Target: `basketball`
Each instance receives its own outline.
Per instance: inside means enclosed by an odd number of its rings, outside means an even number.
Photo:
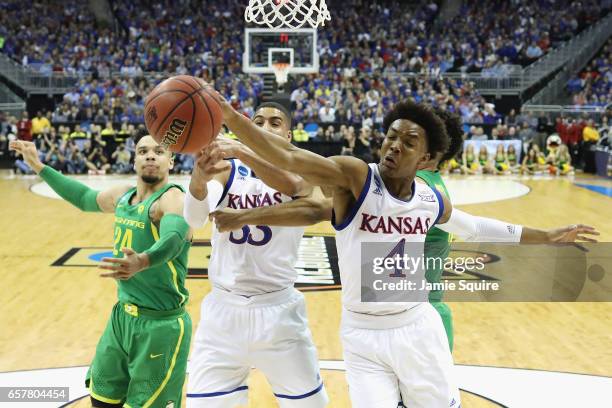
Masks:
[[[145,107],[145,124],[151,136],[159,143],[165,146],[174,153],[194,153],[208,145],[219,133],[222,123],[222,114],[221,109],[214,96],[214,89],[204,81],[196,77],[185,75],[179,75],[167,79],[156,86],[146,98]]]

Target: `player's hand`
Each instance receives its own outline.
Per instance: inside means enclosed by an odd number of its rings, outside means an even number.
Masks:
[[[101,262],[105,262],[98,267],[101,269],[108,270],[113,272],[100,274],[100,277],[108,277],[123,280],[129,279],[137,273],[145,269],[149,266],[148,255],[137,253],[129,248],[122,248],[122,252],[126,256],[122,258],[103,258]]]
[[[249,149],[246,146],[237,140],[224,137],[215,139],[216,145],[216,149],[221,152],[227,158],[236,158],[241,159],[242,153]]]
[[[219,232],[225,232],[237,230],[246,224],[246,223],[243,217],[245,211],[234,209],[226,208],[218,211],[216,211],[210,214],[210,218],[214,221]]]
[[[44,168],[44,164],[40,160],[38,156],[38,152],[34,143],[26,141],[18,140],[9,142],[9,150],[15,151],[23,157],[23,159],[30,168],[37,173],[38,173]]]
[[[589,242],[596,242],[598,241],[590,236],[599,236],[601,234],[593,227],[579,224],[577,225],[571,225],[546,231],[549,242],[574,242],[578,241]]]
[[[221,108],[224,120],[227,121],[233,115],[237,113],[233,107],[231,105],[220,92],[214,90],[214,95]]]
[[[223,150],[218,148],[218,141],[215,140],[208,146],[195,154],[195,161],[192,176],[204,184],[211,180],[216,175],[230,168],[231,164],[223,159],[226,159],[226,154]]]

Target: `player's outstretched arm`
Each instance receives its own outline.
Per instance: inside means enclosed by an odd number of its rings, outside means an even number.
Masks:
[[[28,165],[34,171],[61,197],[83,211],[92,212],[114,212],[115,206],[118,199],[131,187],[127,186],[120,186],[111,188],[102,192],[96,191],[73,179],[65,176],[50,167],[45,165],[40,161],[36,147],[33,142],[19,141],[12,141],[9,145],[10,149],[22,155],[24,160]]]
[[[148,268],[158,266],[173,260],[181,253],[184,247],[191,239],[192,234],[189,226],[183,217],[184,193],[177,189],[169,189],[160,198],[157,205],[151,211],[150,217],[155,224],[159,224],[159,236],[156,243],[142,253],[138,253],[129,248],[122,248],[124,258],[102,258],[103,264],[98,267],[112,272],[101,274],[102,277],[109,277],[124,280],[129,279],[137,273]]]
[[[283,169],[302,176],[307,182],[313,185],[320,185],[333,186],[352,191],[355,198],[359,195],[368,171],[368,165],[359,159],[353,157],[343,156],[327,158],[292,145],[286,138],[274,134],[256,125],[243,115],[236,111],[222,96],[218,94],[218,99],[222,109],[225,123],[237,137],[263,159]]]
[[[224,187],[228,182],[231,166],[228,161],[223,160],[223,153],[215,150],[210,146],[199,151],[195,156],[195,160],[191,178],[189,188],[184,200],[183,216],[191,228],[198,228],[202,227],[206,224],[210,212],[215,209],[223,194]]]
[[[436,226],[445,231],[456,235],[466,241],[473,242],[499,242],[534,243],[575,242],[575,241],[598,242],[592,237],[600,234],[594,227],[580,224],[544,230],[509,223],[494,219],[472,215],[458,209],[454,209],[446,196],[442,195],[444,203],[444,212]]]
[[[260,179],[268,186],[290,197],[304,197],[309,195],[312,191],[312,186],[305,181],[302,177],[287,171],[282,170],[275,166],[264,160],[256,154],[248,147],[236,140],[225,138],[217,138],[214,143],[219,150],[223,151],[225,157],[234,157],[243,162],[253,170],[259,179]]]
[[[221,232],[233,231],[240,228],[244,225],[292,226],[306,226],[331,219],[332,209],[332,199],[327,199],[319,200],[311,197],[307,197],[271,206],[259,207],[251,209],[238,210],[232,209],[225,209],[214,212],[211,215],[215,222],[217,229]]]

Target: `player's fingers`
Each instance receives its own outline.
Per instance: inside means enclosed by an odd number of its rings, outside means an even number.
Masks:
[[[114,264],[124,264],[128,262],[125,259],[121,258],[110,258],[106,257],[101,259],[101,262],[104,262]]]
[[[586,225],[580,224],[577,227],[579,233],[587,233],[595,235],[600,235],[600,234],[594,227]]]
[[[589,242],[593,242],[594,243],[599,242],[595,239],[587,236],[582,235],[578,235],[577,237],[577,241]]]
[[[100,277],[107,278],[118,278],[119,276],[118,272],[114,272],[116,273],[107,273],[99,274]]]
[[[135,251],[130,248],[125,247],[120,250],[126,255],[131,255],[135,254]]]
[[[123,267],[120,265],[111,265],[103,264],[98,266],[99,269],[107,270],[112,271],[119,272],[123,270]]]

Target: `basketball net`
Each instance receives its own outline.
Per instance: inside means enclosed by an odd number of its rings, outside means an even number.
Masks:
[[[302,27],[306,24],[313,28],[325,25],[325,21],[330,21],[331,17],[326,4],[325,0],[250,0],[245,12],[245,22],[260,25],[265,25],[271,28],[288,28],[293,29]]]
[[[287,82],[290,65],[289,63],[278,62],[273,64],[273,68],[276,79],[277,84],[280,86],[284,85]]]

